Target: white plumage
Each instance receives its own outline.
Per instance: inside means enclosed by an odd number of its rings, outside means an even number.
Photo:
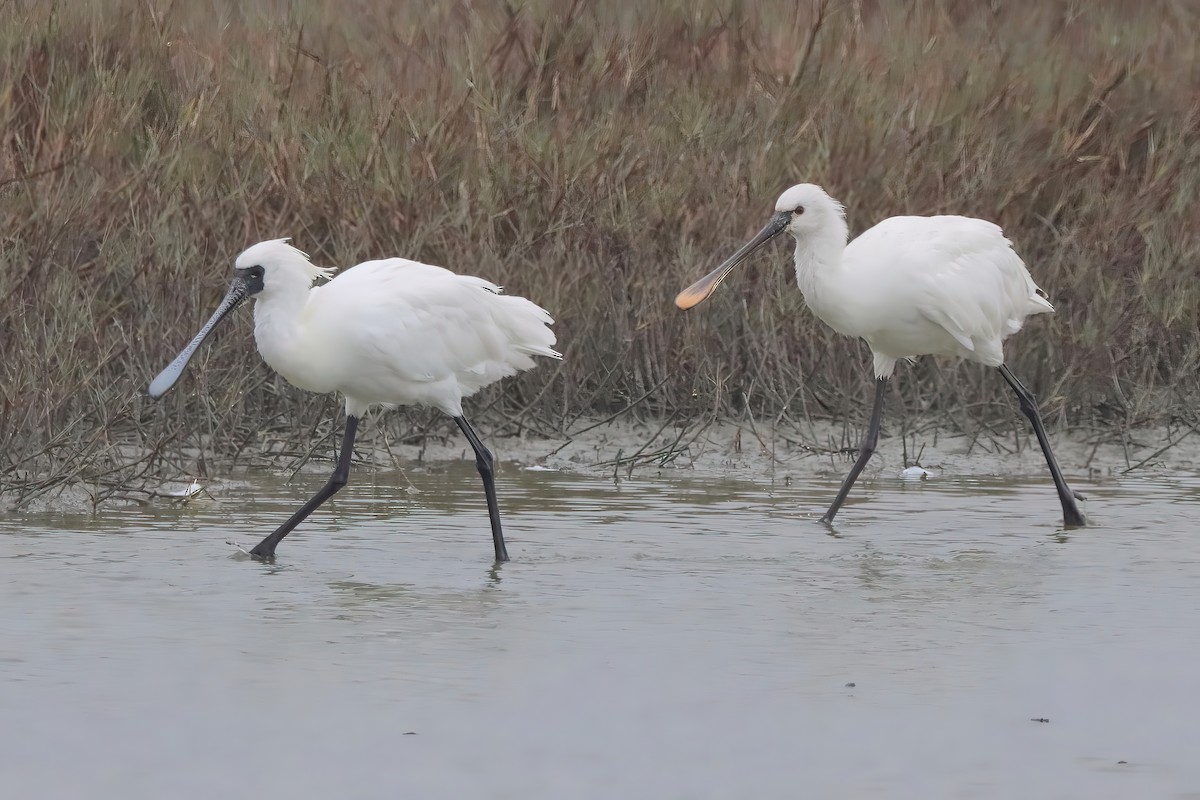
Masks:
[[[897,360],[926,355],[958,356],[998,368],[1003,362],[1003,339],[1020,330],[1027,315],[1053,312],[1001,229],[991,222],[959,216],[902,216],[885,219],[846,245],[847,232],[842,207],[817,186],[805,183],[786,192],[778,204],[806,210],[792,220],[787,229],[796,237],[795,264],[798,284],[813,312],[838,332],[863,338],[874,352],[876,377],[891,377]]]
[[[1054,457],[1033,397],[1004,364],[1003,341],[1021,329],[1028,316],[1054,311],[999,227],[987,221],[959,216],[903,216],[886,219],[847,244],[848,231],[842,206],[817,185],[801,184],[784,191],[775,205],[776,213],[762,231],[714,271],[680,293],[675,302],[680,308],[689,309],[706,299],[739,263],[755,250],[785,231],[795,237],[795,276],[807,304],[820,319],[840,333],[864,339],[872,350],[877,386],[875,406],[859,457],[824,519],[830,523],[874,449],[878,435],[886,381],[893,376],[897,361],[925,355],[956,356],[997,368],[1016,393],[1024,413],[1030,419],[1053,475],[1068,525],[1082,525],[1084,519]]]
[[[332,277],[334,270],[315,267],[304,253],[280,239],[258,243],[237,256],[235,277],[218,310],[174,361],[153,380],[147,393],[160,398],[177,382],[193,354],[215,326],[246,297],[255,297],[255,338],[262,358],[294,386],[311,391],[342,393],[347,410],[346,432],[337,465],[328,482],[310,501],[250,552],[260,558],[273,558],[277,544],[299,523],[347,482],[359,417],[372,406],[427,405],[451,415],[472,446],[484,486],[497,561],[508,560],[494,487],[494,459],[463,414],[462,400],[498,380],[535,366],[534,355],[558,359],[550,314],[525,298],[503,295],[499,286],[483,279],[400,258],[367,261],[314,288],[314,280]]]
[[[254,245],[236,259],[238,269],[260,264],[265,270],[263,290],[255,298],[255,333],[258,349],[266,362],[295,386],[315,392],[339,392],[345,396],[347,414],[360,417],[370,406],[422,405],[436,407],[453,417],[462,416],[462,400],[489,384],[535,366],[533,356],[562,358],[554,349],[553,319],[546,311],[525,298],[503,295],[499,287],[481,278],[459,275],[443,268],[400,258],[368,261],[351,268],[325,284],[312,288],[307,256],[279,239]]]

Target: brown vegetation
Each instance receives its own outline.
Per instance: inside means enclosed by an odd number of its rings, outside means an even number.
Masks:
[[[1009,343],[1010,363],[1042,397],[1050,421],[1123,427],[1192,413],[1200,371],[1200,61],[1200,23],[1192,3],[1077,2],[660,2],[620,4],[549,0],[527,2],[182,3],[157,0],[45,3],[0,3],[0,487],[34,494],[56,477],[80,473],[94,482],[167,469],[187,446],[227,456],[260,446],[267,431],[292,431],[303,447],[337,415],[338,403],[293,390],[260,363],[244,315],[205,349],[176,393],[156,405],[139,396],[147,381],[184,344],[221,295],[233,256],[249,243],[285,235],[325,266],[396,254],[486,276],[552,309],[565,357],[477,400],[507,425],[562,430],[584,415],[606,416],[639,399],[645,412],[686,420],[753,410],[788,416],[859,416],[870,378],[865,346],[833,335],[803,309],[782,244],[758,260],[702,308],[684,315],[671,305],[675,292],[711,267],[764,221],[779,191],[800,179],[820,183],[846,204],[853,232],[897,213],[967,213],[1002,223],[1057,307]],[[901,372],[894,409],[943,415],[950,424],[1010,410],[997,376],[977,368],[939,369],[927,360]],[[392,423],[403,432],[433,419],[417,411]]]

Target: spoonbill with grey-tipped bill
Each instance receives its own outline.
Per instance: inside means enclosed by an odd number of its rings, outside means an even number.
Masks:
[[[177,357],[149,384],[148,395],[158,399],[174,386],[197,349],[220,321],[249,296],[254,298],[255,340],[265,362],[297,388],[323,393],[337,392],[344,396],[347,417],[340,454],[330,479],[311,499],[250,552],[259,559],[272,559],[280,540],[347,483],[359,418],[372,406],[421,405],[435,407],[452,417],[474,450],[485,493],[497,563],[508,560],[495,489],[493,457],[464,415],[461,402],[487,385],[535,366],[535,355],[560,360],[550,314],[526,298],[501,294],[501,288],[487,280],[400,258],[367,261],[314,288],[317,278],[330,278],[335,270],[313,266],[306,254],[281,239],[256,243],[237,257],[231,286],[215,313]]]

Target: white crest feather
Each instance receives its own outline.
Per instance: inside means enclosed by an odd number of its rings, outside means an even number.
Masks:
[[[308,254],[289,244],[290,236],[278,239],[263,241],[248,248],[239,255],[234,264],[239,268],[243,268],[273,262],[291,263],[302,267],[311,282],[319,279],[330,280],[336,271],[334,267],[320,267],[311,263]]]

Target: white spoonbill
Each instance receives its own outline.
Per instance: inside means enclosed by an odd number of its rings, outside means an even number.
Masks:
[[[741,261],[785,230],[794,236],[796,279],[809,308],[838,333],[865,339],[873,353],[876,382],[874,406],[859,455],[822,521],[831,523],[877,444],[885,392],[898,360],[925,355],[956,356],[997,368],[1018,397],[1021,409],[1031,422],[1058,491],[1066,526],[1084,526],[1085,518],[1056,461],[1034,398],[1004,363],[1002,340],[1020,330],[1027,316],[1054,311],[999,227],[983,220],[958,216],[907,216],[885,219],[847,244],[848,230],[841,205],[817,185],[799,184],[780,195],[769,223],[721,266],[680,293],[674,302],[685,310],[705,300]]]
[[[502,295],[500,287],[481,278],[459,275],[440,267],[399,258],[368,261],[351,268],[322,286],[311,287],[318,277],[330,277],[335,270],[313,266],[306,255],[282,239],[256,243],[236,257],[233,281],[218,309],[182,352],[149,384],[148,395],[159,399],[178,381],[191,357],[217,324],[245,298],[254,296],[255,339],[263,360],[293,385],[314,392],[343,394],[347,418],[338,463],[327,483],[301,508],[250,552],[256,558],[271,559],[280,541],[305,518],[347,483],[359,418],[370,406],[422,405],[436,407],[452,417],[474,450],[486,497],[497,563],[508,560],[495,491],[493,457],[463,414],[462,400],[498,380],[535,366],[533,355],[560,359],[549,313],[525,298]]]

